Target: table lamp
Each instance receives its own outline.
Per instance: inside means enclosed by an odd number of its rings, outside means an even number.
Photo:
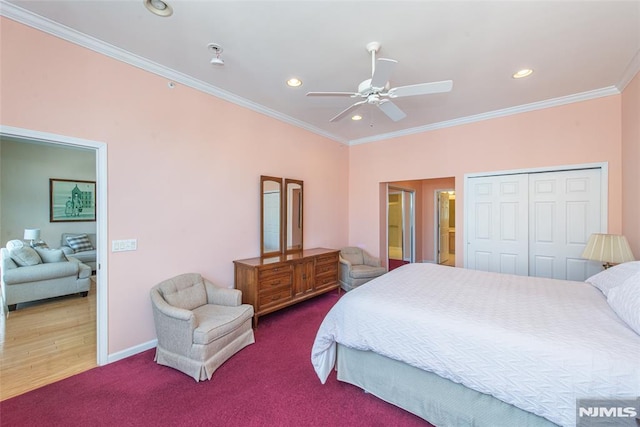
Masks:
[[[32,248],[40,238],[40,229],[25,229],[24,232],[24,240],[30,240],[30,244]]]
[[[582,258],[603,262],[604,269],[607,269],[613,265],[625,262],[634,261],[634,257],[626,237],[622,235],[596,233],[591,235],[582,255]]]

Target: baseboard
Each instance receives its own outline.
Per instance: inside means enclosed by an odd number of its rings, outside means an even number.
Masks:
[[[157,339],[156,339],[140,344],[136,346],[108,355],[107,364],[115,362],[134,355],[156,347],[157,345]]]

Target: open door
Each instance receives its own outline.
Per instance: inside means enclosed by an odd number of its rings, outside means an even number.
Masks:
[[[436,235],[437,249],[436,254],[437,263],[453,266],[455,265],[455,222],[455,213],[454,209],[455,203],[455,192],[452,190],[444,190],[440,191],[436,191]]]
[[[388,191],[387,218],[387,234],[389,265],[389,271],[404,264],[415,262],[415,217],[414,208],[415,192],[411,190],[389,187]]]

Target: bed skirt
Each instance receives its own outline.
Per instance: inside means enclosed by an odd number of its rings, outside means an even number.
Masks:
[[[337,365],[337,376],[338,380],[355,385],[385,401],[400,407],[426,420],[436,426],[510,427],[514,426],[543,427],[557,426],[548,420],[515,407],[489,395],[478,392],[434,374],[372,352],[357,350],[338,344]]]

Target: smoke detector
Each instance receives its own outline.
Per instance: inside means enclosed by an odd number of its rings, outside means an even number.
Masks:
[[[213,65],[219,66],[223,66],[224,64],[224,60],[220,58],[220,54],[223,52],[223,48],[219,44],[213,43],[209,43],[208,48],[214,52],[215,56],[211,59],[210,63]]]

